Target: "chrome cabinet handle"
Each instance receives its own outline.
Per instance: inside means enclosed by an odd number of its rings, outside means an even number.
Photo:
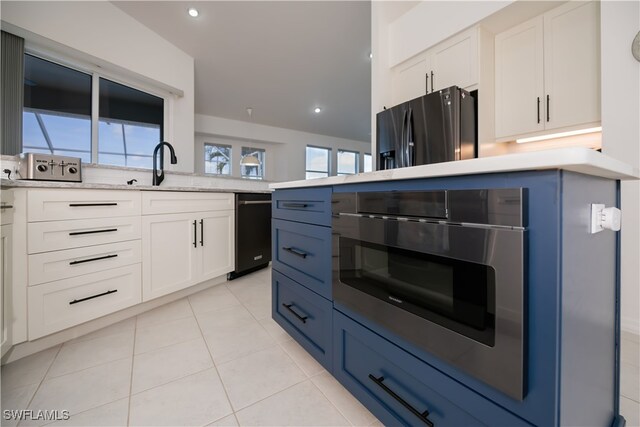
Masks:
[[[283,247],[282,249],[285,251],[302,258],[306,258],[308,255],[308,253],[307,253],[293,249],[292,247]]]
[[[434,427],[434,423],[428,419],[429,411],[427,410],[421,413],[412,406],[402,398],[396,393],[383,383],[385,377],[381,376],[378,378],[371,374],[369,374],[368,377],[388,394],[409,411],[424,423],[430,427]]]
[[[200,221],[200,227],[201,231],[200,242],[201,246],[204,246],[204,222],[202,218]]]
[[[426,86],[425,84],[426,94],[430,93],[429,92],[429,73],[426,73]]]
[[[85,298],[79,299],[73,299],[75,300],[69,302],[69,306],[75,304],[89,300],[107,295],[114,293],[115,293],[119,290],[116,289],[114,290],[109,290],[105,292],[91,296]]]
[[[301,321],[306,324],[306,320],[308,319],[308,316],[301,316],[291,308],[293,305],[293,303],[289,304],[282,303],[284,304],[281,304],[297,318]]]
[[[432,70],[431,72],[431,91],[433,94],[434,80],[434,74]]]
[[[539,124],[541,120],[540,115],[540,97],[537,97],[537,123]]]
[[[96,230],[77,232],[71,232],[70,231],[69,236],[83,235],[100,233],[115,232],[119,230],[117,228],[113,228],[111,229]]]
[[[118,254],[112,254],[108,255],[99,257],[81,260],[78,260],[69,262],[69,265],[75,265],[90,262],[106,259],[108,259],[118,257]]]
[[[546,102],[546,116],[547,114],[546,121],[549,122],[550,120],[550,108],[549,110],[550,104],[550,97],[547,93]]]
[[[197,222],[195,219],[193,222],[193,235],[194,239],[193,242],[194,248],[197,248]]]

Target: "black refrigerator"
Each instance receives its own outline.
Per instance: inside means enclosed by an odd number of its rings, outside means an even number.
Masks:
[[[376,170],[389,169],[473,158],[477,157],[476,98],[456,85],[403,103],[378,113],[376,119],[377,138],[376,155]]]
[[[228,279],[232,280],[246,274],[268,266],[271,259],[271,193],[235,193],[235,271],[228,274]]]

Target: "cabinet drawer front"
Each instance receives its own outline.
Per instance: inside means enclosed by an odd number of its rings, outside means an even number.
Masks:
[[[273,318],[299,343],[329,371],[332,358],[331,345],[331,338],[332,306],[331,302],[312,292],[285,276],[274,270],[272,274],[272,308]]]
[[[141,220],[139,215],[134,217],[122,217],[64,221],[28,223],[28,253],[32,254],[56,250],[76,248],[130,240],[140,239],[141,233]]]
[[[29,320],[29,336],[30,340],[109,314],[141,302],[141,269],[140,264],[132,265],[35,286],[29,287],[28,292]]]
[[[273,266],[277,270],[326,298],[331,299],[331,228],[279,220],[273,220],[273,236],[272,240],[273,248]]]
[[[373,412],[386,425],[426,425],[422,418],[428,410],[427,418],[436,426],[469,426],[473,425],[510,426],[530,425],[523,420],[503,409],[378,335],[334,309],[333,313],[334,365],[334,376]]]
[[[328,187],[320,188],[285,190],[278,190],[273,194],[272,201],[272,217],[276,218],[327,226],[331,226],[331,188]]]
[[[108,244],[29,255],[29,286],[35,285],[110,269],[141,262],[141,244],[139,239],[131,241]]]
[[[234,193],[228,193],[187,192],[171,192],[149,191],[142,191],[142,215],[155,214],[163,214],[210,211],[229,210],[234,210]]]
[[[37,189],[28,191],[28,222],[76,219],[103,218],[139,215],[141,211],[140,204],[140,193],[135,191],[93,190],[62,189]]]

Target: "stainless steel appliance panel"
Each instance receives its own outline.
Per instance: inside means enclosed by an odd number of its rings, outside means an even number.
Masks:
[[[45,154],[35,153],[25,153],[20,155],[18,173],[21,179],[30,180],[58,181],[71,182],[82,182],[82,177],[81,171],[82,163],[81,158]]]

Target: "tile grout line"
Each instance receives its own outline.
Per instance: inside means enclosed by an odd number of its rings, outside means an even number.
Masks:
[[[208,344],[206,341],[205,337],[197,317],[194,311],[189,298],[186,298],[192,313],[196,321],[201,337],[205,344],[205,346],[209,355],[213,365],[213,369],[214,369],[220,381],[220,383],[225,394],[225,396],[235,418],[235,410],[231,401],[228,394],[227,390],[214,359]]]
[[[59,345],[59,347],[57,351],[50,364],[45,373],[39,382],[37,387],[35,391],[29,400],[27,404],[25,409],[28,409],[31,405],[32,404],[35,397],[42,386],[42,385],[46,378],[48,373],[53,365],[59,354],[61,350],[64,343]],[[20,420],[16,425],[19,426],[21,422]]]
[[[312,379],[312,377],[308,378],[313,385],[325,398],[330,404],[330,405],[334,407],[343,418],[348,422],[350,426],[356,426],[356,424],[349,419],[349,417],[334,404],[327,394],[323,392],[323,390],[318,387]],[[320,375],[321,374],[317,374],[313,376],[316,377]],[[372,424],[367,424],[370,425]]]
[[[132,359],[130,377],[130,383],[128,399],[127,412],[127,416],[126,425],[128,426],[130,425],[131,407],[132,385],[133,385],[133,375],[135,363],[135,351],[137,331],[137,326],[138,318],[136,315],[134,322],[133,347],[132,345]]]

